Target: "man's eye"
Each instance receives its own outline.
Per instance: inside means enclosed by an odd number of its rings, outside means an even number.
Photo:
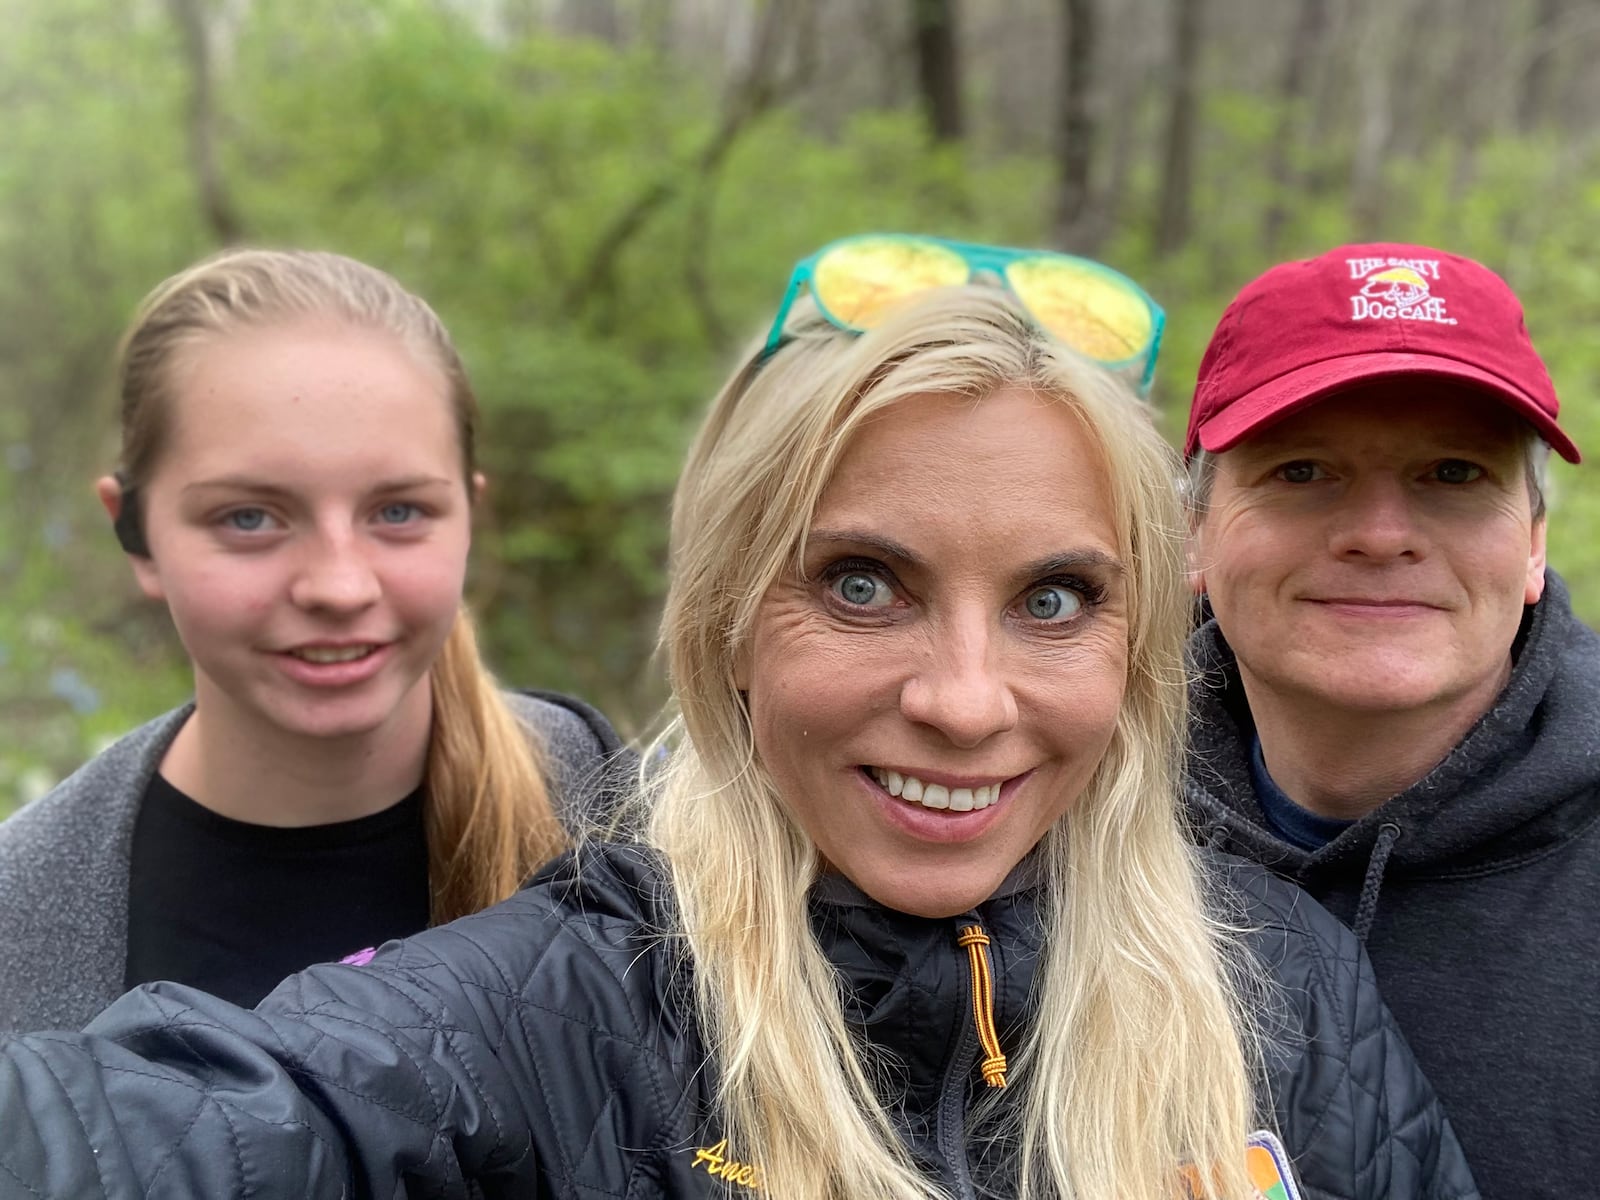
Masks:
[[[1434,477],[1440,482],[1448,484],[1466,484],[1483,476],[1483,469],[1475,464],[1461,460],[1445,460],[1437,465],[1434,470]]]
[[[1295,484],[1311,482],[1321,477],[1321,470],[1314,462],[1291,462],[1279,467],[1276,474],[1283,481]]]
[[[883,607],[892,601],[892,592],[883,580],[862,571],[851,571],[841,575],[831,582],[830,587],[837,596],[848,604],[858,607]]]

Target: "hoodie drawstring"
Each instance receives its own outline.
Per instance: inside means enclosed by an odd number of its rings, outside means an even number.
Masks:
[[[1364,880],[1356,914],[1352,927],[1359,941],[1364,944],[1377,915],[1378,900],[1385,870],[1394,846],[1402,834],[1402,827],[1392,822],[1386,822],[1381,825],[1373,846]]]
[[[958,944],[967,948],[972,976],[972,996],[974,1021],[985,1057],[981,1064],[981,1070],[986,1083],[990,1088],[1006,1088],[1007,1059],[1001,1050],[994,1018],[994,996],[991,969],[986,948],[990,943],[990,938],[980,925],[969,925],[958,930]]]

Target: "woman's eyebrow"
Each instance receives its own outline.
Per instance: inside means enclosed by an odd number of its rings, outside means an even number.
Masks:
[[[814,529],[806,538],[806,549],[832,544],[844,544],[871,548],[876,550],[885,557],[912,566],[924,566],[922,558],[909,548],[891,538],[873,531],[844,529],[840,530]]]
[[[1114,555],[1098,548],[1084,547],[1054,552],[1031,561],[1016,569],[1015,576],[1021,583],[1066,571],[1094,569],[1122,575],[1126,569],[1124,563]],[[914,567],[925,566],[924,560],[908,547],[879,533],[862,530],[819,530],[811,531],[806,543],[807,549],[836,544],[874,548],[886,558]]]
[[[1035,560],[1021,568],[1017,573],[1019,578],[1034,579],[1058,573],[1086,568],[1102,570],[1121,575],[1126,571],[1125,564],[1117,557],[1105,551],[1094,548],[1080,548],[1061,552]]]

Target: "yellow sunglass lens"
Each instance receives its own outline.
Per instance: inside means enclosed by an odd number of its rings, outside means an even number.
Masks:
[[[901,239],[862,239],[837,246],[826,252],[813,268],[811,284],[816,300],[835,321],[862,331],[876,325],[887,311],[909,297],[932,288],[960,285],[969,278],[969,268],[961,255],[943,246]]]
[[[1116,363],[1133,358],[1147,347],[1154,331],[1149,304],[1125,283],[1094,268],[1061,259],[1042,258],[1017,261],[1006,267],[1007,281],[1042,328],[1086,356],[1104,363]]]

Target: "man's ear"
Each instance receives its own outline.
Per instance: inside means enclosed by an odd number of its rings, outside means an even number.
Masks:
[[[1525,594],[1524,603],[1528,605],[1537,603],[1541,597],[1545,586],[1547,519],[1542,516],[1532,524],[1528,570],[1525,582]]]
[[[1198,597],[1206,594],[1205,574],[1197,530],[1192,527],[1185,541],[1184,553],[1185,561],[1185,577],[1192,592]]]

